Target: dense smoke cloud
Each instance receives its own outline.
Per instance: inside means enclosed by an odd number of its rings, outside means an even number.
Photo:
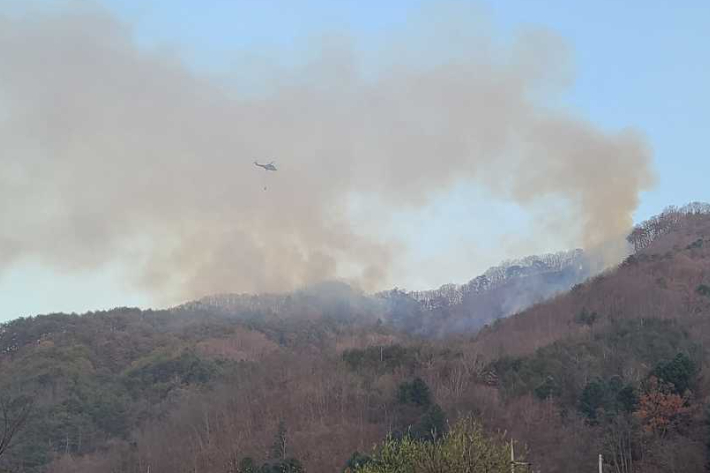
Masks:
[[[35,8],[32,14],[0,18],[0,270],[29,257],[69,272],[95,268],[119,259],[135,269],[134,282],[164,297],[180,299],[214,292],[286,290],[316,281],[345,276],[372,290],[388,284],[388,271],[400,252],[398,242],[359,233],[347,216],[351,196],[374,195],[383,207],[372,214],[378,218],[399,208],[416,208],[460,182],[484,187],[496,198],[511,199],[525,207],[551,195],[567,202],[576,220],[564,224],[576,232],[569,243],[594,247],[627,233],[640,191],[651,185],[650,153],[644,139],[635,132],[606,133],[588,123],[543,106],[568,81],[566,49],[558,39],[543,32],[523,33],[511,47],[498,47],[486,34],[467,31],[460,16],[453,28],[446,16],[429,29],[416,27],[391,38],[375,68],[344,41],[326,40],[305,64],[264,80],[260,95],[225,86],[189,69],[175,55],[138,48],[129,27],[96,6],[76,5],[52,9]],[[251,161],[277,159],[281,171],[268,174],[254,167]]]

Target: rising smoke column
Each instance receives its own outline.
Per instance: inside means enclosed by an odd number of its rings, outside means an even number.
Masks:
[[[359,232],[348,218],[349,199],[355,195],[375,195],[384,210],[373,212],[373,218],[387,218],[387,212],[424,206],[435,196],[461,183],[482,187],[495,197],[512,200],[526,208],[549,196],[563,200],[571,211],[562,217],[572,246],[594,247],[621,238],[630,227],[640,192],[652,185],[651,156],[644,138],[632,129],[610,134],[585,121],[544,106],[568,84],[566,45],[547,32],[524,32],[511,47],[498,46],[488,34],[469,31],[466,15],[429,12],[440,17],[433,27],[416,26],[391,36],[379,68],[367,67],[347,41],[324,41],[307,62],[274,78],[263,78],[265,93],[256,94],[216,82],[189,69],[173,53],[140,49],[134,42],[130,28],[96,6],[74,4],[61,8],[34,8],[31,14],[0,18],[0,270],[29,257],[68,272],[96,269],[116,259],[131,264],[133,282],[170,301],[214,292],[287,290],[315,281],[345,276],[371,290],[386,285],[391,265],[401,254],[399,242]],[[270,175],[267,193],[252,160],[280,156],[281,171]],[[234,74],[255,74],[247,69]]]

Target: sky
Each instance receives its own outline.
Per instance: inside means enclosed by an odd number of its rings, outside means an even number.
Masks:
[[[573,83],[558,99],[556,106],[582,117],[604,130],[614,131],[630,126],[642,132],[652,147],[656,185],[643,194],[633,220],[640,221],[660,212],[666,205],[680,205],[692,201],[710,201],[710,161],[706,142],[710,126],[710,32],[710,3],[704,0],[689,0],[675,4],[661,0],[620,2],[608,0],[572,2],[560,0],[476,2],[492,36],[502,42],[512,41],[523,27],[544,28],[562,37],[571,52]],[[238,76],[239,66],[253,57],[255,50],[288,64],[301,61],[305,45],[321,34],[346,32],[363,55],[375,61],[390,29],[405,27],[409,13],[420,8],[438,8],[441,2],[408,0],[368,1],[205,0],[200,2],[181,0],[101,0],[97,1],[129,26],[139,46],[148,50],[168,49],[181,57],[196,74],[213,76],[216,80],[250,80]],[[505,237],[530,230],[532,215],[513,203],[489,197],[482,189],[459,186],[437,197],[424,208],[394,214],[384,232],[406,236],[407,250],[417,270],[407,266],[395,275],[400,287],[419,289],[468,280],[504,259],[526,256],[526,252],[562,251],[554,238],[524,248]],[[154,297],[124,283],[120,261],[89,271],[70,274],[28,259],[0,272],[0,320],[56,311],[77,312],[121,306],[155,306]],[[65,8],[66,1],[42,0],[49,8]],[[0,0],[0,14],[14,6]],[[366,216],[361,216],[363,226],[367,226]]]

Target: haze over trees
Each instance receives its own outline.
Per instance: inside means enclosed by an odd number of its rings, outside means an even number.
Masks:
[[[697,204],[671,209],[636,228],[629,238],[637,250],[619,265],[521,311],[476,322],[475,304],[462,308],[465,290],[441,290],[430,297],[398,291],[371,296],[334,282],[286,295],[212,297],[171,310],[155,311],[124,308],[84,314],[50,314],[0,324],[0,472],[64,473],[263,472],[510,471],[509,440],[516,441],[516,457],[543,472],[593,472],[601,452],[607,472],[701,472],[710,460],[710,387],[704,373],[710,360],[705,349],[710,339],[710,207]],[[522,288],[525,281],[556,280],[559,269],[539,271],[523,264],[504,267],[503,287]],[[448,305],[437,301],[446,294],[453,294]]]

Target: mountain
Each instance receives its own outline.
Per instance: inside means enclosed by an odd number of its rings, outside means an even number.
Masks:
[[[174,309],[178,311],[195,309],[212,310],[234,317],[273,316],[302,313],[307,310],[337,313],[341,317],[368,317],[370,321],[378,319],[408,333],[423,336],[440,336],[465,332],[472,333],[485,324],[510,315],[563,291],[584,280],[591,274],[590,266],[582,249],[508,261],[487,271],[462,285],[448,284],[434,290],[409,292],[395,289],[368,296],[343,283],[333,282],[319,284],[291,294],[268,294],[264,295],[234,294],[211,295],[182,305]]]
[[[636,251],[619,266],[575,284],[585,271],[577,251],[556,258],[538,257],[496,268],[467,284],[424,293],[391,291],[371,297],[340,283],[328,283],[285,295],[248,296],[214,296],[170,310],[146,311],[126,308],[83,314],[49,314],[0,324],[0,472],[77,473],[110,471],[118,473],[194,471],[228,473],[291,471],[383,471],[385,459],[409,452],[418,456],[457,446],[456,439],[475,442],[487,453],[506,456],[505,444],[514,439],[516,455],[524,455],[536,471],[551,473],[595,471],[601,453],[605,472],[705,472],[710,456],[710,383],[706,371],[710,361],[706,348],[710,343],[710,205],[696,204],[670,209],[636,227],[628,237]],[[471,326],[486,318],[462,309],[469,299],[479,307],[484,297],[530,286],[537,279],[556,296],[494,321],[473,334]],[[464,332],[455,335],[448,330],[459,319]],[[460,422],[473,417],[476,423],[461,431]],[[456,459],[462,449],[445,450]],[[439,434],[451,435],[437,445]],[[570,291],[555,292],[571,283]]]
[[[582,313],[597,314],[593,325],[599,327],[621,318],[684,319],[699,323],[705,321],[698,315],[708,313],[710,301],[704,294],[704,287],[710,284],[709,272],[710,254],[710,204],[693,203],[680,208],[669,207],[663,213],[637,225],[627,239],[637,249],[616,268],[596,276],[584,283],[573,287],[570,291],[497,323],[478,334],[476,343],[486,351],[524,354],[562,338],[581,334],[588,330],[588,324],[579,322]]]
[[[507,261],[498,266],[489,268],[486,272],[463,285],[447,284],[435,290],[409,292],[410,297],[414,298],[427,310],[434,310],[464,304],[467,299],[475,295],[491,291],[522,280],[527,281],[531,278],[553,274],[553,279],[560,278],[564,284],[566,274],[571,274],[571,279],[577,281],[588,274],[587,263],[582,249],[573,251],[531,256],[522,259]],[[516,307],[516,311],[521,309]]]
[[[398,312],[393,305],[389,319],[395,326],[411,333],[430,336],[435,335],[440,337],[451,334],[472,333],[484,325],[522,310],[568,289],[587,278],[591,273],[590,265],[581,249],[512,260],[491,268],[481,275],[462,285],[449,284],[432,291],[405,292],[396,290],[378,294],[383,298],[401,305],[403,297],[417,302],[418,308],[414,311],[411,307]]]

